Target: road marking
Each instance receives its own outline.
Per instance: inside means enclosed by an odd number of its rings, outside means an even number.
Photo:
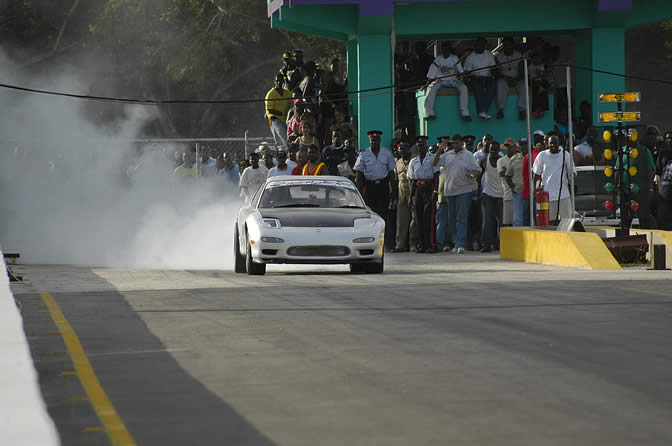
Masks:
[[[60,373],[60,376],[76,376],[76,372],[72,371],[65,371]]]
[[[106,432],[113,446],[135,446],[135,442],[117,413],[101,385],[89,361],[77,336],[51,294],[44,293],[40,295],[46,303],[53,318],[63,337],[77,374],[99,419],[105,427],[99,428],[87,428],[84,432]]]

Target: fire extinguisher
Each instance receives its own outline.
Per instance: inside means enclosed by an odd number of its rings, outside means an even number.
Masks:
[[[538,226],[546,226],[550,225],[549,214],[549,192],[542,190],[536,190],[536,222]]]

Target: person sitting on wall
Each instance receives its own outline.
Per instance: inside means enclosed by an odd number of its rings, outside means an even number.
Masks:
[[[465,59],[464,70],[470,74],[468,82],[475,96],[478,116],[482,119],[487,120],[492,118],[488,112],[495,94],[495,84],[493,75],[490,67],[494,67],[496,64],[495,59],[491,52],[486,49],[486,38],[480,37],[476,40],[473,52]]]
[[[502,51],[496,56],[495,60],[500,67],[497,70],[497,102],[498,112],[496,118],[500,119],[504,118],[504,112],[510,88],[515,88],[518,95],[518,117],[521,121],[526,119],[527,102],[525,96],[525,86],[521,68],[522,60],[522,54],[515,50],[514,41],[512,37],[504,37]]]
[[[425,100],[425,119],[431,120],[436,118],[435,111],[435,102],[436,96],[439,90],[445,88],[456,88],[459,94],[459,109],[462,119],[467,121],[471,120],[468,104],[468,89],[466,84],[457,77],[465,72],[450,43],[444,41],[441,46],[441,54],[434,59],[427,73],[427,79],[429,84]]]

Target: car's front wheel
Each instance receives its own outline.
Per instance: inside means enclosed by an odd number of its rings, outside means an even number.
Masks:
[[[256,263],[253,261],[251,245],[248,239],[247,243],[246,258],[246,267],[248,275],[264,275],[266,271],[266,265],[262,263]]]
[[[237,222],[234,229],[234,269],[235,273],[246,273],[246,261],[245,256],[242,255],[240,251],[240,245],[238,227]]]
[[[367,273],[376,274],[379,274],[383,273],[384,269],[384,255],[382,255],[380,261],[378,262],[366,264],[364,265],[366,274]]]

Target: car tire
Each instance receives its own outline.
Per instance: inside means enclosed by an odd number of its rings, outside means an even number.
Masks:
[[[256,263],[253,261],[252,254],[251,245],[248,239],[247,245],[246,256],[246,268],[248,275],[264,275],[266,271],[266,265],[262,263]]]
[[[350,264],[350,272],[353,273],[364,273],[366,265],[365,264],[355,263],[354,264]]]
[[[378,262],[362,265],[365,266],[365,272],[371,274],[379,274],[383,273],[384,269],[384,255],[380,258],[380,262]]]
[[[240,247],[238,227],[237,222],[234,231],[234,269],[235,273],[245,273],[247,269],[246,266],[246,260],[245,256],[240,253]]]

